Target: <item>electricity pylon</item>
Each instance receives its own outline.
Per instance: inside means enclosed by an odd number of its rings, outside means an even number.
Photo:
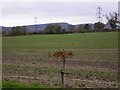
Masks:
[[[96,14],[98,21],[99,22],[101,22],[103,18],[103,16],[104,16],[102,12],[102,8],[99,6],[97,9],[98,12]]]
[[[34,19],[35,26],[35,30],[38,31],[38,27],[37,26],[38,22],[38,18],[36,16]]]

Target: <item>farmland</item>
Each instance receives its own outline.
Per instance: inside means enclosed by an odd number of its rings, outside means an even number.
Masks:
[[[60,72],[62,64],[58,59],[52,57],[48,57],[48,53],[52,53],[59,50],[64,49],[73,52],[73,56],[67,59],[66,65],[65,76],[65,87],[80,87],[78,88],[89,87],[97,88],[104,87],[118,87],[117,79],[117,72],[118,68],[117,64],[118,56],[118,32],[99,32],[97,33],[90,33],[70,34],[66,34],[44,35],[35,35],[19,36],[3,37],[3,47],[2,45],[3,51],[3,64],[2,68],[3,72],[3,81],[6,82],[15,81],[19,81],[23,83],[32,84],[39,83],[46,86],[51,87],[60,87]]]

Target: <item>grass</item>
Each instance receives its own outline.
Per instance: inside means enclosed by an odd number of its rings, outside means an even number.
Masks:
[[[53,53],[53,52],[58,50],[54,49],[37,49],[39,50],[33,49],[17,49],[7,50],[9,49],[3,51],[3,58],[6,59],[10,59],[10,58],[14,60],[18,60],[20,59],[24,60],[28,59],[27,60],[29,59],[29,61],[33,60],[37,60],[40,61],[44,59],[49,61],[51,60],[47,60],[51,58],[48,57],[48,53]],[[101,49],[95,50],[96,49],[88,50],[83,49],[85,50],[70,49],[66,49],[69,51],[72,51],[74,54],[72,58],[82,60],[93,60],[108,61],[117,61],[118,59],[118,51],[116,50],[99,50]]]
[[[56,80],[58,80],[57,87],[60,82],[59,80],[60,76],[61,64],[57,59],[48,57],[48,53],[52,53],[60,49],[65,49],[69,51],[72,51],[74,55],[72,56],[74,57],[70,58],[67,64],[65,74],[65,78],[68,78],[69,82],[66,82],[68,86],[73,87],[74,87],[75,82],[70,79],[79,79],[84,78],[82,79],[98,78],[96,79],[101,81],[116,82],[117,80],[116,63],[118,59],[118,32],[96,32],[94,33],[85,33],[75,34],[45,35],[38,35],[18,36],[4,37],[2,38],[3,56],[3,76],[9,76],[7,77],[18,76],[35,77],[39,77],[41,81],[48,85],[48,86],[43,85],[40,83],[34,85],[34,79],[33,81],[31,81],[33,84],[27,85],[29,84],[13,81],[7,81],[3,82],[4,87],[18,87],[16,88],[23,87],[31,87],[29,88],[36,87],[46,87],[50,86],[51,82],[54,86],[56,82]],[[96,68],[100,68],[98,72]],[[78,81],[78,83],[76,85],[80,83]],[[96,85],[92,86],[95,87]],[[9,79],[12,80],[12,78]],[[80,68],[83,67],[85,68]],[[70,85],[68,84],[71,83]]]
[[[91,49],[101,49],[114,48],[118,48],[118,32],[101,32],[97,33],[92,33],[76,34],[68,34],[52,35],[39,35],[23,36],[7,37],[3,37],[3,49],[60,49],[64,48],[69,49],[88,49],[86,48]]]
[[[25,83],[17,81],[3,81],[2,86],[4,88],[50,88],[47,86],[39,83],[31,84]]]
[[[29,76],[38,75],[38,76],[42,74],[58,73],[59,75],[61,68],[62,67],[57,67],[57,66],[53,68],[54,67],[50,67],[44,66],[46,67],[42,66],[44,67],[40,66],[42,67],[38,66],[29,66],[25,65],[27,66],[13,65],[4,65],[3,68],[4,66],[3,70],[7,72],[8,71],[10,71],[10,73],[17,76],[18,75],[23,75],[27,76],[25,75]],[[91,78],[95,77],[100,80],[116,81],[117,81],[117,74],[118,73],[109,71],[105,72],[105,71],[89,70],[78,69],[76,68],[77,69],[67,68],[66,66],[66,72],[65,70],[66,75],[74,77],[77,76],[80,78],[80,77],[83,78],[89,78],[93,77]]]

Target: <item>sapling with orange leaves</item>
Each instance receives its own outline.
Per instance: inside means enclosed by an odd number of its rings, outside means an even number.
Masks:
[[[73,55],[74,54],[70,51],[67,51],[63,49],[64,50],[60,50],[55,52],[51,54],[48,54],[49,57],[55,57],[62,61],[63,65],[61,71],[61,78],[62,82],[61,86],[64,87],[64,76],[65,68],[66,58],[67,58]]]

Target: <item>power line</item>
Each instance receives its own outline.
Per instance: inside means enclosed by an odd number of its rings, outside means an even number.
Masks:
[[[100,6],[97,8],[98,12],[96,14],[98,21],[101,22],[102,20],[102,16],[104,16],[102,12],[102,8]]]
[[[38,22],[38,18],[36,16],[34,19],[35,24],[39,23]]]
[[[35,30],[38,31],[38,27],[37,26],[38,22],[38,18],[36,16],[34,19],[35,26]]]

